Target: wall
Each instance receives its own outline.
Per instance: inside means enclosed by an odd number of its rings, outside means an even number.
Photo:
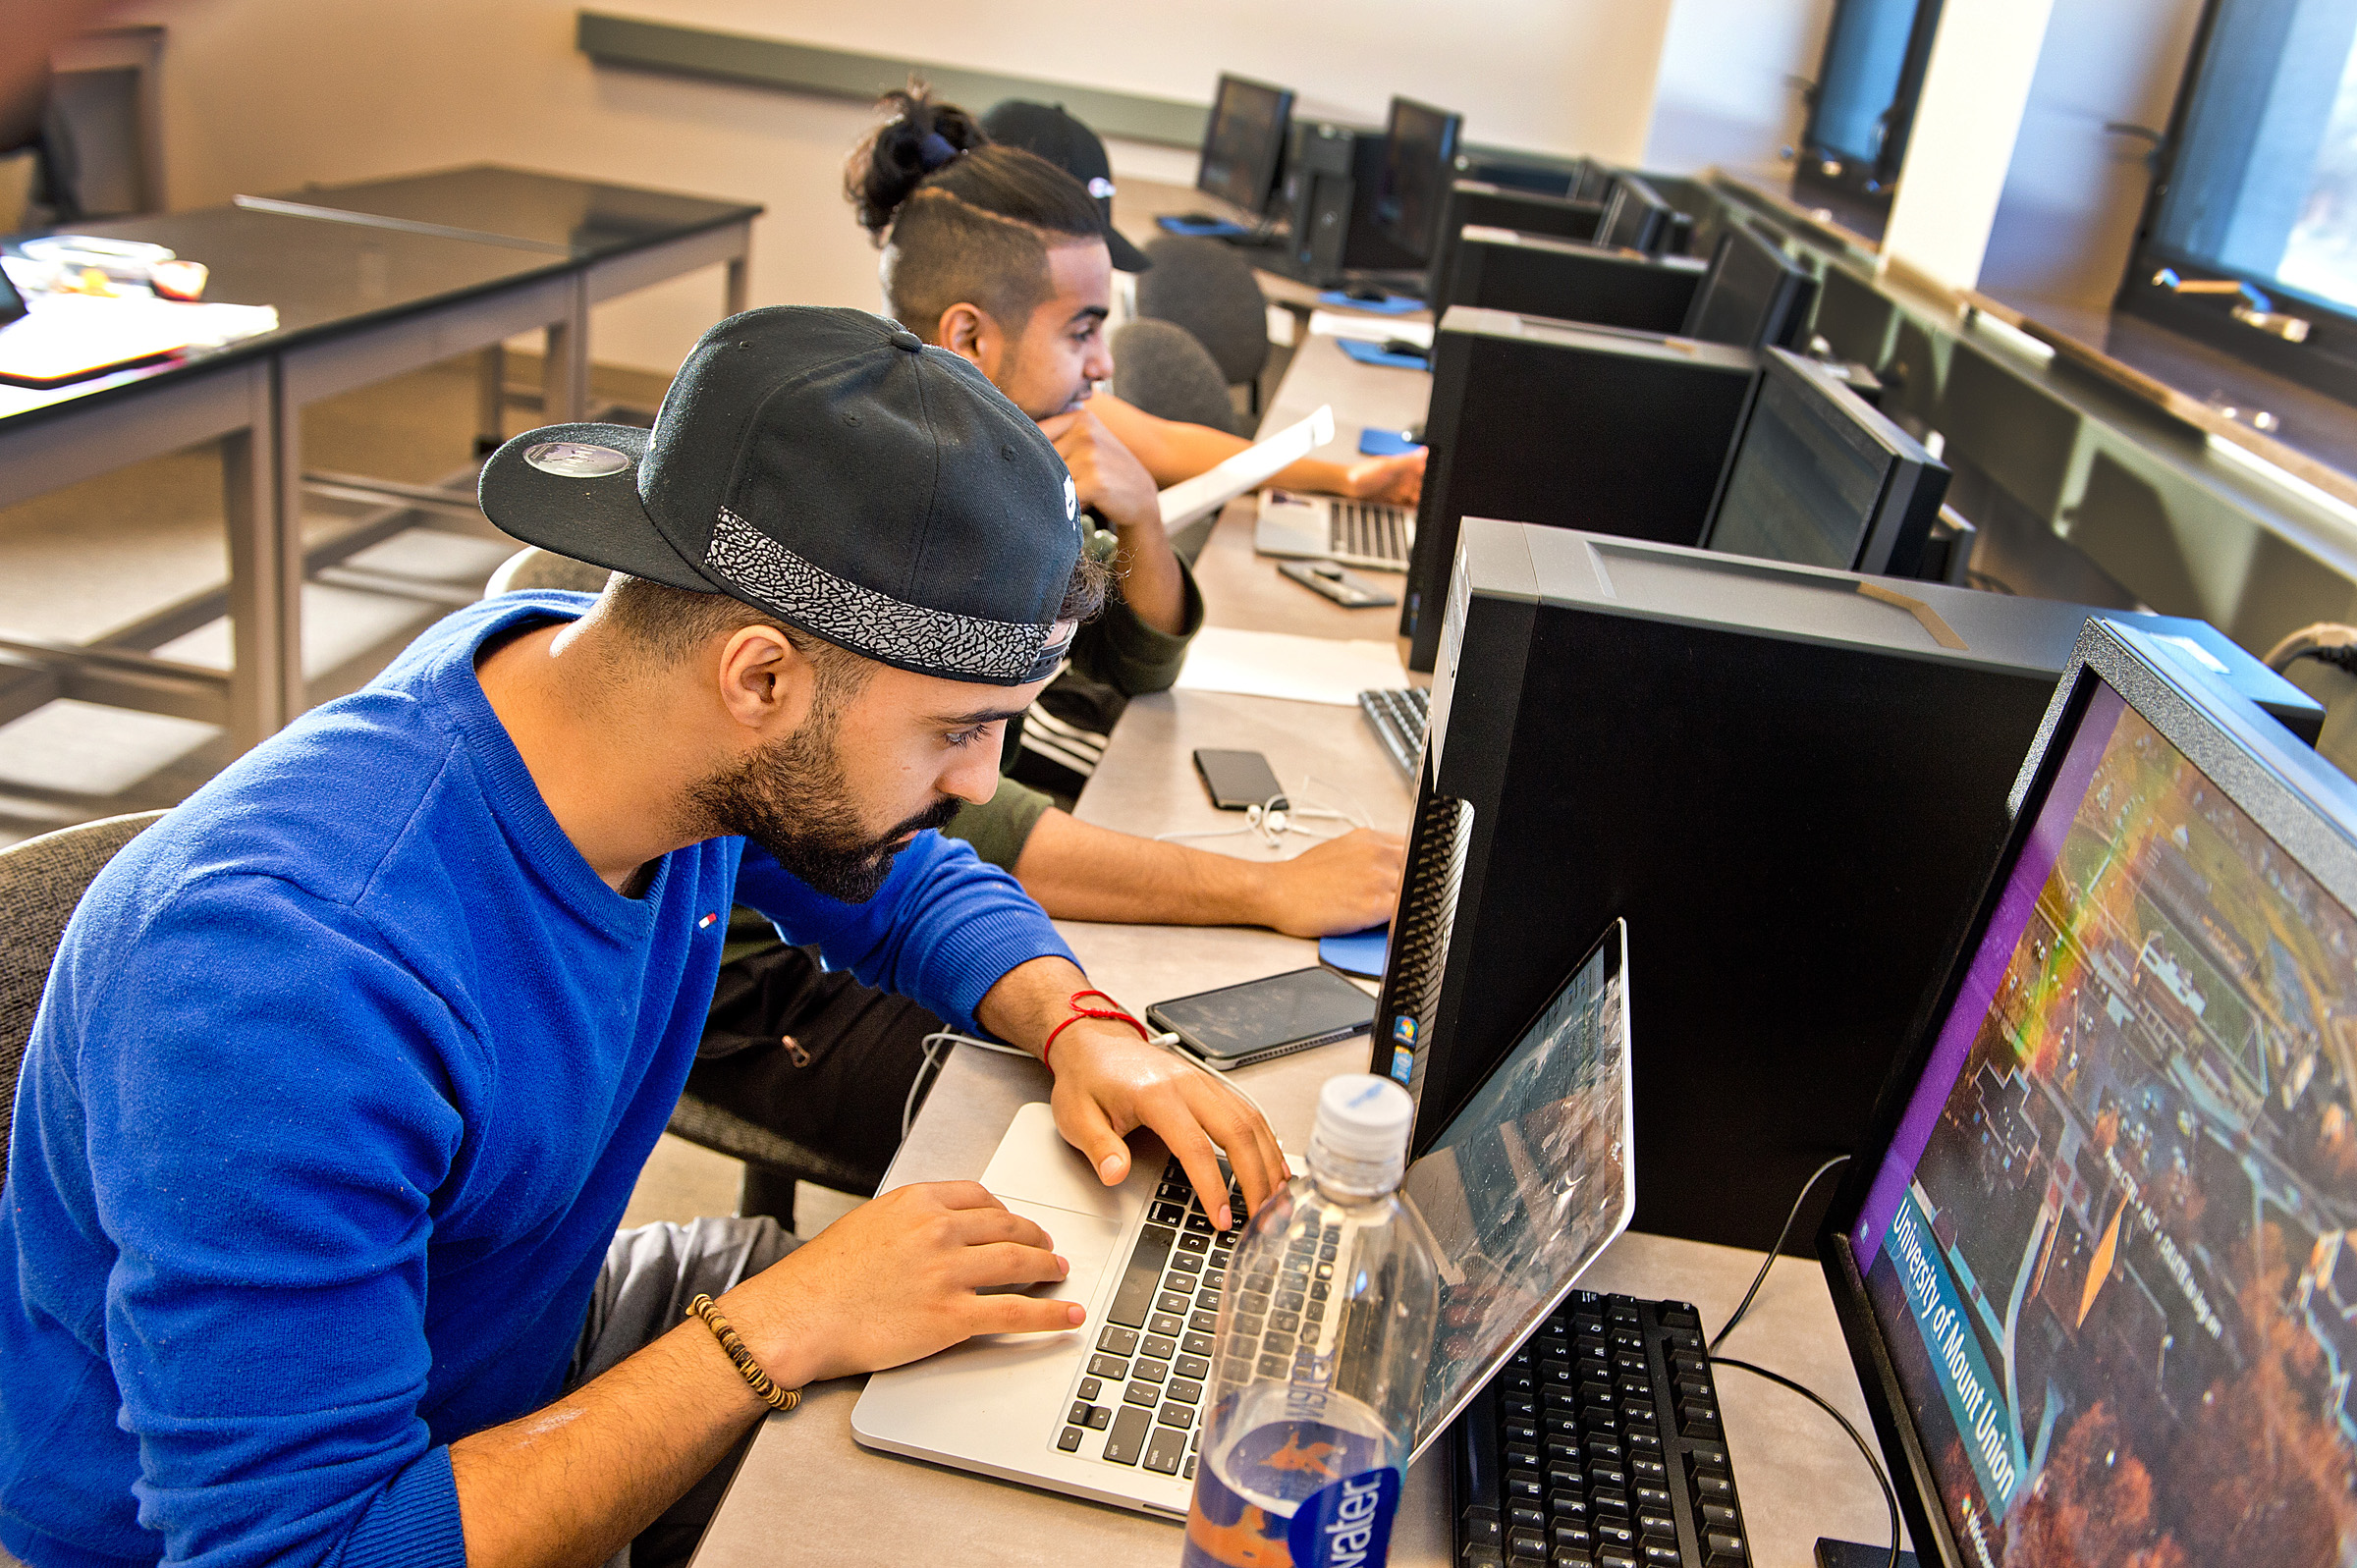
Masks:
[[[753,301],[874,304],[874,257],[840,197],[840,160],[869,121],[860,104],[593,66],[572,46],[576,6],[567,0],[136,0],[125,18],[166,24],[165,111],[170,204],[186,208],[251,192],[485,161],[763,202],[770,212],[755,230]],[[1007,0],[987,7],[928,8],[914,27],[907,10],[789,0],[655,0],[616,4],[612,10],[709,27],[1204,101],[1221,68],[1290,83],[1316,105],[1378,117],[1394,90],[1464,110],[1471,139],[1633,160],[1641,153],[1669,0],[1493,0],[1476,27],[1459,11],[1403,0],[1231,0],[1112,12],[1068,0]],[[669,369],[718,310],[717,273],[681,281],[600,309],[591,351],[606,362]],[[1117,174],[1191,180],[1192,157],[1175,149],[1113,145]]]
[[[1796,81],[1815,79],[1835,0],[1675,0],[1663,45],[1654,111],[1642,162],[1647,169],[1687,174],[1714,165],[1731,170],[1768,171],[1780,168],[1781,149],[1796,144],[1806,123],[1806,106]]]
[[[2106,122],[2122,122],[2165,131],[2202,9],[2202,0],[2056,0],[1983,265],[1980,287],[2005,298],[2055,300],[2089,307],[2106,307],[2119,285],[2149,186],[2148,140],[2105,133]]]

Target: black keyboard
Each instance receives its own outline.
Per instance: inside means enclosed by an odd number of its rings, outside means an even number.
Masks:
[[[1392,761],[1412,783],[1423,749],[1428,723],[1430,703],[1430,688],[1412,687],[1398,689],[1373,689],[1360,692],[1358,700],[1364,715]]]
[[[1167,1162],[1158,1190],[1092,1352],[1075,1380],[1056,1446],[1064,1452],[1189,1480],[1195,1475],[1201,1404],[1210,1370],[1217,1317],[1236,1228],[1215,1233],[1177,1158]],[[1228,1204],[1233,1217],[1246,1214],[1240,1185],[1232,1176]]]
[[[1532,1335],[1460,1415],[1453,1436],[1457,1455],[1456,1544],[1459,1568],[1748,1568],[1749,1553],[1698,1315],[1690,1304],[1576,1291]]]

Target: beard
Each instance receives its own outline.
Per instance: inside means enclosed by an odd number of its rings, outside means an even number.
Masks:
[[[767,851],[789,872],[819,893],[849,903],[866,902],[880,890],[907,834],[945,826],[961,804],[950,795],[878,835],[867,834],[852,803],[837,753],[835,714],[822,708],[793,733],[700,783],[691,793],[691,805],[711,834],[741,836]]]

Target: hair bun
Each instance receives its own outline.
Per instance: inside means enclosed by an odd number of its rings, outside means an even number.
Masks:
[[[933,100],[929,87],[913,81],[907,88],[886,93],[876,105],[887,117],[852,152],[846,167],[845,188],[861,225],[881,243],[899,210],[927,176],[955,161],[959,155],[991,142],[976,121],[960,107]]]

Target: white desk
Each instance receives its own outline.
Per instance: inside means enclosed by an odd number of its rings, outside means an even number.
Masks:
[[[860,1379],[812,1386],[795,1412],[766,1421],[698,1552],[698,1568],[923,1560],[982,1564],[1066,1560],[1102,1568],[1167,1568],[1179,1554],[1178,1525],[856,1446],[849,1425]],[[1288,785],[1310,775],[1343,791],[1378,825],[1401,831],[1414,802],[1353,709],[1182,690],[1132,701],[1078,804],[1079,818],[1142,835],[1233,825],[1210,806],[1191,771],[1190,750],[1203,744],[1260,749]],[[1741,1373],[1724,1372],[1718,1381],[1755,1565],[1761,1568],[1810,1568],[1819,1535],[1875,1542],[1889,1539],[1881,1495],[1851,1444],[1813,1405]],[[1267,931],[1063,924],[1091,980],[1135,1009],[1157,1000],[1314,963],[1314,944]],[[959,1051],[951,1059],[885,1183],[977,1178],[1018,1106],[1048,1096],[1045,1069],[1001,1055]],[[1867,1418],[1820,1271],[1812,1262],[1781,1259],[1729,1349],[1816,1388],[1865,1431]],[[1248,505],[1225,514],[1197,566],[1212,622],[1330,636],[1385,636],[1396,610],[1345,611],[1286,581],[1251,552]],[[1713,1328],[1729,1315],[1761,1260],[1758,1253],[1633,1233],[1615,1243],[1581,1282],[1592,1289],[1692,1301]],[[1339,413],[1337,447],[1354,451],[1359,424],[1420,419],[1428,377],[1358,365],[1319,339],[1297,356],[1268,415],[1273,422],[1331,401]],[[1333,1073],[1367,1069],[1364,1037],[1239,1072],[1289,1145],[1305,1143],[1317,1086]],[[1438,1445],[1411,1473],[1392,1549],[1398,1568],[1444,1568],[1451,1560],[1446,1445]],[[1243,838],[1198,842],[1252,854]]]

